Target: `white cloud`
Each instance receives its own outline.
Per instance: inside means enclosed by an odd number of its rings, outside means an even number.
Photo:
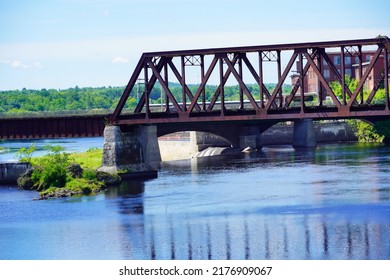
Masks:
[[[34,68],[41,69],[43,68],[42,64],[39,62],[37,61],[32,64]]]
[[[37,61],[32,63],[33,64],[26,64],[21,61],[17,59],[13,60],[0,60],[0,63],[3,64],[9,65],[11,67],[17,69],[31,69],[33,68],[38,69],[42,69],[43,67],[41,63]]]
[[[119,56],[116,57],[111,60],[112,63],[117,64],[125,64],[129,63],[129,60],[126,58]]]
[[[29,68],[29,66],[25,64],[18,60],[14,60],[12,61],[9,63],[8,63],[11,67],[16,68],[25,69]]]

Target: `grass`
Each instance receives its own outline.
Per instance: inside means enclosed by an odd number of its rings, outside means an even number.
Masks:
[[[96,148],[92,148],[85,152],[73,153],[69,155],[69,158],[80,164],[83,169],[93,169],[95,170],[99,168],[102,164],[102,159],[103,153],[102,149]]]
[[[83,169],[91,169],[95,170],[102,166],[102,164],[103,150],[99,148],[91,148],[85,152],[71,153],[69,155],[69,159],[76,162],[80,164]],[[32,157],[31,160],[31,164],[33,165],[37,165],[41,157]]]

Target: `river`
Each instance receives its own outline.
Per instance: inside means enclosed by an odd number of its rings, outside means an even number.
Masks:
[[[0,186],[0,259],[148,259],[299,259],[390,259],[390,148],[380,145],[346,144],[320,145],[316,151],[296,151],[288,146],[266,147],[260,152],[167,162],[160,164],[158,178],[146,181],[138,180],[126,182],[99,195],[37,201],[32,200],[39,195],[33,191],[23,191],[11,186]],[[73,146],[76,150],[101,145],[101,138],[96,139],[62,140],[62,144]],[[3,147],[15,145],[15,142],[2,142]],[[56,140],[45,140],[55,145]]]

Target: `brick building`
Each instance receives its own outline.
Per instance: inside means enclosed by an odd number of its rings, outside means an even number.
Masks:
[[[384,72],[384,57],[382,53],[379,57],[374,67],[371,71],[364,86],[366,89],[371,90],[376,86],[383,87],[383,81],[382,76]],[[346,54],[344,55],[345,62],[345,75],[347,75],[354,79],[359,80],[360,77],[359,72],[359,57]],[[310,67],[304,79],[304,93],[315,93],[319,92],[320,83],[312,67]],[[336,74],[331,71],[330,67],[323,57],[322,60],[322,73],[326,81],[330,83],[337,80]],[[341,52],[328,52],[327,54],[329,58],[340,75],[341,72]],[[375,53],[374,51],[366,51],[362,53],[362,74],[363,76]],[[299,82],[300,63],[297,60],[296,65],[296,72],[291,75],[291,84],[294,85]],[[324,87],[323,90],[325,92]]]

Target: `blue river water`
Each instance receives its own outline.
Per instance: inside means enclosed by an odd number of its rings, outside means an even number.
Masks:
[[[0,186],[0,259],[180,259],[295,259],[299,260],[312,259],[390,259],[390,148],[381,145],[343,144],[321,145],[314,151],[296,151],[290,147],[264,147],[262,151],[245,154],[220,156],[162,163],[159,168],[159,178],[145,181],[139,180],[128,181],[99,195],[35,201],[36,192],[19,190],[12,186]],[[101,144],[101,138],[93,140],[68,140],[81,141],[77,146],[86,148]],[[9,146],[10,142],[3,142],[2,146]]]

